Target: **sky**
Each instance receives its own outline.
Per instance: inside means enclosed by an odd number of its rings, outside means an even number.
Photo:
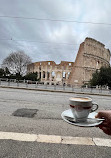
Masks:
[[[15,52],[21,50],[31,57],[32,62],[45,61],[55,61],[58,65],[62,61],[69,61],[74,62],[80,45],[84,41],[86,37],[89,37],[97,40],[104,44],[107,49],[111,50],[111,1],[109,0],[0,0],[0,66],[4,60],[10,53]]]

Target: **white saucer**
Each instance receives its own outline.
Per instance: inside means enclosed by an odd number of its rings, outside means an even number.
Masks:
[[[71,111],[71,109],[67,109],[69,110],[65,110],[61,115],[62,119],[68,123],[74,125],[82,127],[93,127],[98,125],[102,123],[104,121],[98,120],[94,120],[93,117],[94,119],[97,114],[97,112],[93,112],[89,114],[88,118],[92,118],[92,121],[91,119],[87,119],[87,121],[83,122],[78,123],[80,122],[75,122],[71,120],[74,119],[73,115]]]

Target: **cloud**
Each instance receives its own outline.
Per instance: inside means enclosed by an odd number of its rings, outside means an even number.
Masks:
[[[2,60],[9,55],[12,51],[22,50],[26,53],[32,58],[33,62],[47,60],[52,60],[58,63],[60,63],[61,60],[74,61],[80,44],[84,41],[86,37],[90,37],[100,41],[106,45],[110,50],[111,48],[110,44],[111,30],[110,32],[111,27],[110,25],[88,24],[82,23],[66,22],[71,20],[76,21],[98,23],[110,23],[111,16],[111,12],[110,8],[111,4],[110,0],[103,1],[99,0],[69,0],[70,1],[64,0],[58,0],[54,1],[50,0],[23,0],[25,1],[19,0],[15,0],[17,1],[11,0],[0,0],[0,15],[20,17],[33,17],[41,19],[45,19],[66,20],[66,21],[55,21],[27,19],[0,18],[0,27],[1,25],[0,34],[0,63],[2,63]]]

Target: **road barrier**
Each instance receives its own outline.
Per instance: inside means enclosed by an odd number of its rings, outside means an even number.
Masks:
[[[109,89],[107,88],[109,87],[102,87],[98,86],[94,87],[90,87],[86,86],[82,87],[72,86],[62,85],[64,86],[58,85],[49,85],[41,83],[36,81],[26,80],[18,80],[14,79],[0,78],[0,84],[1,86],[12,87],[27,88],[38,89],[53,90],[58,91],[75,92],[80,93],[78,92],[86,93],[90,93],[94,94],[92,93],[107,94],[111,94],[111,90]]]

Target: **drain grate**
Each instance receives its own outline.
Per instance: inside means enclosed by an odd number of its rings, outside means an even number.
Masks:
[[[13,116],[24,117],[33,118],[36,113],[37,113],[38,109],[33,109],[21,108],[23,109],[18,109],[14,112],[12,114]]]

